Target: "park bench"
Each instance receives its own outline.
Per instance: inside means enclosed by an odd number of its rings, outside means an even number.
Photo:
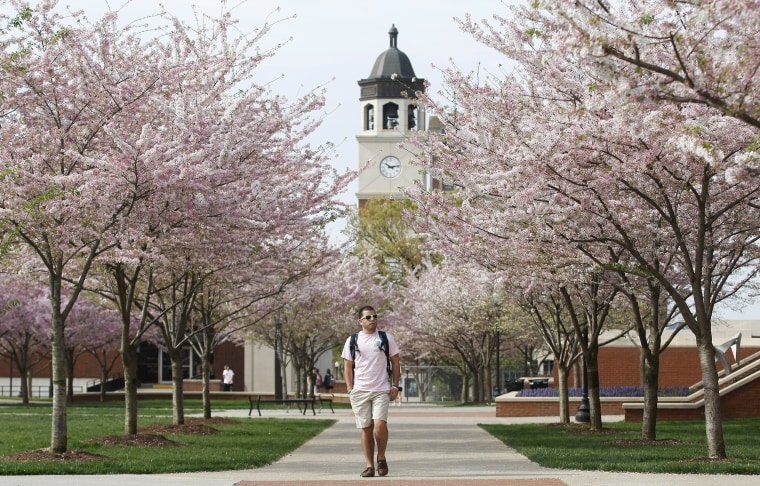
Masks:
[[[261,394],[254,401],[254,397],[249,395],[249,403],[250,407],[248,416],[250,416],[255,405],[259,416],[261,416],[261,410],[260,406],[262,403],[283,404],[288,405],[288,412],[290,409],[291,405],[295,404],[302,415],[305,415],[310,405],[312,413],[316,416],[316,411],[314,407],[315,402],[319,399],[320,405],[320,414],[324,404],[328,404],[333,414],[334,412],[332,405],[333,398],[332,394],[328,397],[321,394],[315,397],[299,398],[262,398]]]
[[[249,396],[249,405],[250,403],[249,415],[250,417],[255,403],[259,416],[261,416],[261,411],[260,406],[262,403],[283,404],[288,405],[288,411],[290,410],[290,406],[294,404],[297,405],[299,412],[305,415],[310,403],[313,414],[316,415],[314,408],[315,397],[303,398],[271,398],[263,399],[262,395],[258,395],[258,399],[254,400],[253,396]],[[303,410],[301,406],[303,403]]]
[[[334,414],[334,410],[332,405],[334,398],[334,394],[330,393],[331,394],[321,393],[314,397],[320,401],[320,407],[318,411],[321,412],[326,403],[328,405],[332,413]]]

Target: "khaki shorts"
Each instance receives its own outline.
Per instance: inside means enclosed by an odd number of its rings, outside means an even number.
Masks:
[[[390,395],[388,391],[372,392],[353,390],[349,396],[356,423],[357,428],[365,428],[371,426],[373,420],[380,420],[387,422],[388,411],[390,399]]]

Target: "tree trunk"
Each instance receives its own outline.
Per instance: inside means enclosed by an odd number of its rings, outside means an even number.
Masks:
[[[482,399],[482,394],[481,390],[482,384],[481,378],[482,378],[481,374],[481,370],[475,369],[473,373],[473,403],[481,403]]]
[[[20,395],[22,398],[22,403],[25,405],[29,405],[30,401],[30,394],[29,377],[31,373],[28,363],[29,363],[28,354],[23,348],[20,353],[22,358],[17,363],[20,381]]]
[[[138,399],[137,395],[138,379],[138,348],[139,344],[131,344],[128,335],[122,337],[121,355],[124,369],[125,389],[125,426],[124,430],[126,435],[136,435],[138,422]]]
[[[202,362],[202,386],[203,408],[203,419],[211,419],[211,406],[210,389],[211,363],[211,346],[209,345],[203,347]]]
[[[572,370],[573,382],[574,388],[582,388],[582,383],[581,372],[582,368],[579,361],[575,361],[575,362],[572,366]]]
[[[563,363],[555,362],[557,369],[559,384],[558,382],[559,400],[559,419],[561,424],[570,424],[570,412],[568,388],[569,370]]]
[[[656,440],[657,409],[658,405],[659,374],[659,352],[649,353],[642,349],[640,356],[640,367],[641,381],[644,391],[643,417],[641,433],[644,440]]]
[[[598,368],[598,348],[594,348],[584,355],[584,359],[588,357],[587,365],[588,389],[590,412],[590,425],[595,430],[602,430],[602,419],[600,393],[600,384]]]
[[[281,369],[282,385],[282,392],[284,398],[288,396],[289,385],[287,371],[287,363],[281,359],[280,361],[281,365]],[[295,376],[299,376],[298,374]],[[297,383],[296,388],[297,390]]]
[[[68,353],[68,351],[64,354],[68,356],[66,361],[67,365],[67,399],[68,403],[73,403],[74,399],[74,390],[73,385],[75,360],[73,351]]]
[[[181,349],[175,349],[169,351],[171,361],[172,377],[172,389],[173,411],[173,425],[184,425],[184,407],[182,353]]]
[[[64,332],[64,325],[60,310],[60,287],[51,284],[51,287],[57,287],[58,291],[51,294],[52,320],[52,367],[51,374],[53,390],[53,398],[50,451],[54,453],[63,453],[67,451],[67,407],[66,384],[66,366]]]
[[[708,449],[708,456],[712,459],[722,459],[726,458],[725,446],[722,427],[722,419],[720,409],[720,400],[717,369],[715,361],[715,349],[711,341],[711,333],[705,336],[697,338],[704,391],[706,434]]]
[[[108,374],[106,370],[102,368],[101,369],[101,378],[100,376],[101,384],[99,394],[100,402],[105,402],[106,394],[106,384],[108,380]]]
[[[30,388],[28,382],[29,371],[25,369],[19,369],[20,387],[20,394],[22,398],[22,403],[25,405],[29,405],[30,401]]]
[[[486,400],[489,404],[494,401],[493,392],[493,386],[492,375],[490,371],[492,366],[488,365],[486,370],[488,370],[485,374],[485,394],[487,398]]]

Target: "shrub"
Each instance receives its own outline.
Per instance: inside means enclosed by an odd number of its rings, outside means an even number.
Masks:
[[[614,387],[600,387],[600,397],[643,397],[644,393],[643,388],[639,386],[616,386]],[[559,391],[555,388],[540,388],[536,389],[524,389],[516,395],[522,397],[555,397],[559,396]],[[688,396],[690,392],[688,387],[678,386],[661,388],[658,392],[658,397],[681,397]],[[568,388],[568,393],[570,397],[578,397],[582,396],[583,392],[582,388]]]

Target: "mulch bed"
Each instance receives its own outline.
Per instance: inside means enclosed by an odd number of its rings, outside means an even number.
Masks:
[[[613,441],[611,443],[615,445],[626,446],[649,445],[677,445],[684,444],[684,441],[676,439],[666,438],[664,439],[657,439],[653,440],[643,439],[624,439]]]
[[[71,450],[61,453],[54,453],[47,449],[38,449],[5,456],[1,457],[4,460],[34,462],[81,462],[104,461],[111,460],[111,458],[103,455],[90,453],[85,451]]]
[[[233,419],[223,418],[214,418],[208,419],[194,418],[187,420],[183,425],[163,424],[152,424],[139,428],[137,435],[123,435],[102,437],[89,439],[83,442],[100,444],[110,446],[149,447],[176,446],[185,446],[183,443],[168,439],[162,434],[195,435],[212,435],[220,432],[209,425],[219,425],[238,424],[239,422]],[[70,450],[63,453],[54,453],[47,449],[38,449],[4,456],[0,459],[35,462],[79,462],[112,460],[108,456],[77,450]]]
[[[559,427],[566,428],[566,432],[570,434],[597,435],[616,434],[629,432],[628,430],[608,428],[596,429],[591,428],[588,424],[574,422],[570,423],[553,423],[545,424],[546,427]]]

